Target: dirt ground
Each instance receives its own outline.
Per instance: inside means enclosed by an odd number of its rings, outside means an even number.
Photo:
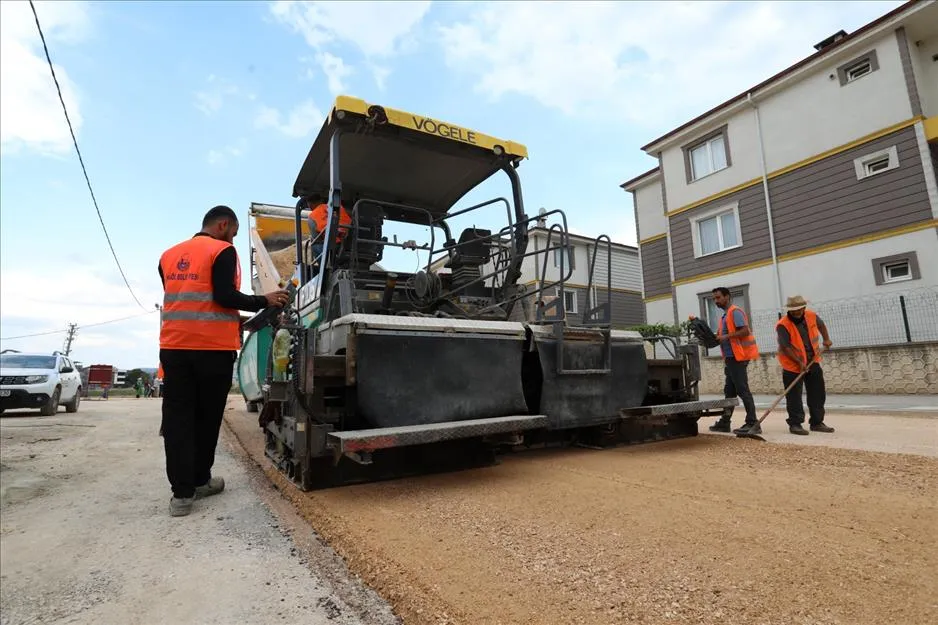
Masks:
[[[166,508],[170,497],[163,461],[162,438],[158,437],[160,400],[115,399],[83,402],[79,413],[44,417],[7,413],[0,422],[0,624],[183,624],[288,623],[352,625],[387,625],[398,622],[388,605],[354,578],[329,548],[315,539],[307,526],[295,534],[291,531],[298,526],[290,511],[275,508],[280,498],[257,468],[237,459],[223,440],[217,449],[215,473],[226,478],[226,492],[198,502],[191,516],[171,519]],[[274,495],[274,515],[264,500],[269,493]]]
[[[504,458],[498,466],[439,476],[429,476],[308,493],[298,492],[264,462],[256,415],[234,410],[226,417],[234,434],[296,508],[361,577],[385,597],[408,624],[553,624],[668,623],[782,625],[921,625],[938,622],[938,419],[839,415],[827,419],[839,432],[800,438],[788,434],[781,418],[766,423],[767,443],[719,435],[601,451],[574,449],[535,451]],[[909,451],[919,455],[838,449],[827,445]]]

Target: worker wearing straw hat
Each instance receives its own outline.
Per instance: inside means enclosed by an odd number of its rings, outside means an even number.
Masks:
[[[778,358],[783,370],[783,387],[788,388],[802,372],[807,372],[787,393],[786,400],[790,432],[799,435],[809,435],[803,426],[805,416],[801,393],[806,390],[810,421],[810,431],[831,433],[835,429],[824,424],[826,393],[823,371],[820,365],[820,342],[823,337],[824,350],[829,349],[832,345],[826,325],[816,313],[807,309],[807,302],[800,294],[786,299],[786,314],[778,321],[776,328],[778,343]]]

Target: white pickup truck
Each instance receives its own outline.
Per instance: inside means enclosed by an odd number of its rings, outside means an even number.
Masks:
[[[81,394],[81,377],[71,360],[62,354],[4,353],[0,355],[0,414],[8,409],[27,408],[39,409],[42,415],[49,416],[56,414],[60,405],[65,405],[67,413],[78,412]]]

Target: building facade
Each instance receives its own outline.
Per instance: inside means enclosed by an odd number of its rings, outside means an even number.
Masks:
[[[632,195],[639,240],[645,311],[649,323],[675,323],[691,314],[715,321],[711,289],[719,285],[730,288],[739,304],[749,311],[780,311],[786,297],[798,293],[810,300],[828,302],[938,285],[938,1],[911,1],[849,35],[842,31],[816,46],[817,53],[641,148],[659,161],[657,167],[621,185]],[[757,332],[761,344],[774,344],[773,336]]]
[[[614,327],[626,328],[644,324],[645,318],[641,287],[641,273],[637,247],[616,243],[598,242],[594,239],[569,233],[567,251],[565,258],[556,232],[548,241],[548,230],[539,227],[529,230],[528,255],[523,261],[521,283],[530,288],[537,288],[539,284],[548,285],[545,297],[558,297],[561,289],[550,286],[563,276],[570,275],[564,284],[564,310],[567,318],[578,323],[582,322],[587,311],[607,301],[611,306],[611,322]],[[593,267],[592,289],[590,287],[590,267],[592,263]]]

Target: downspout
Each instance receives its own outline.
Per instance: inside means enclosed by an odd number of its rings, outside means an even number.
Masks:
[[[747,102],[754,110],[759,148],[760,163],[762,172],[762,182],[764,195],[770,240],[770,245],[776,285],[776,294],[777,312],[779,316],[782,309],[782,288],[775,239],[771,203],[768,182],[763,138],[761,130],[761,125],[759,109],[755,102],[752,99],[750,91],[747,95]]]

